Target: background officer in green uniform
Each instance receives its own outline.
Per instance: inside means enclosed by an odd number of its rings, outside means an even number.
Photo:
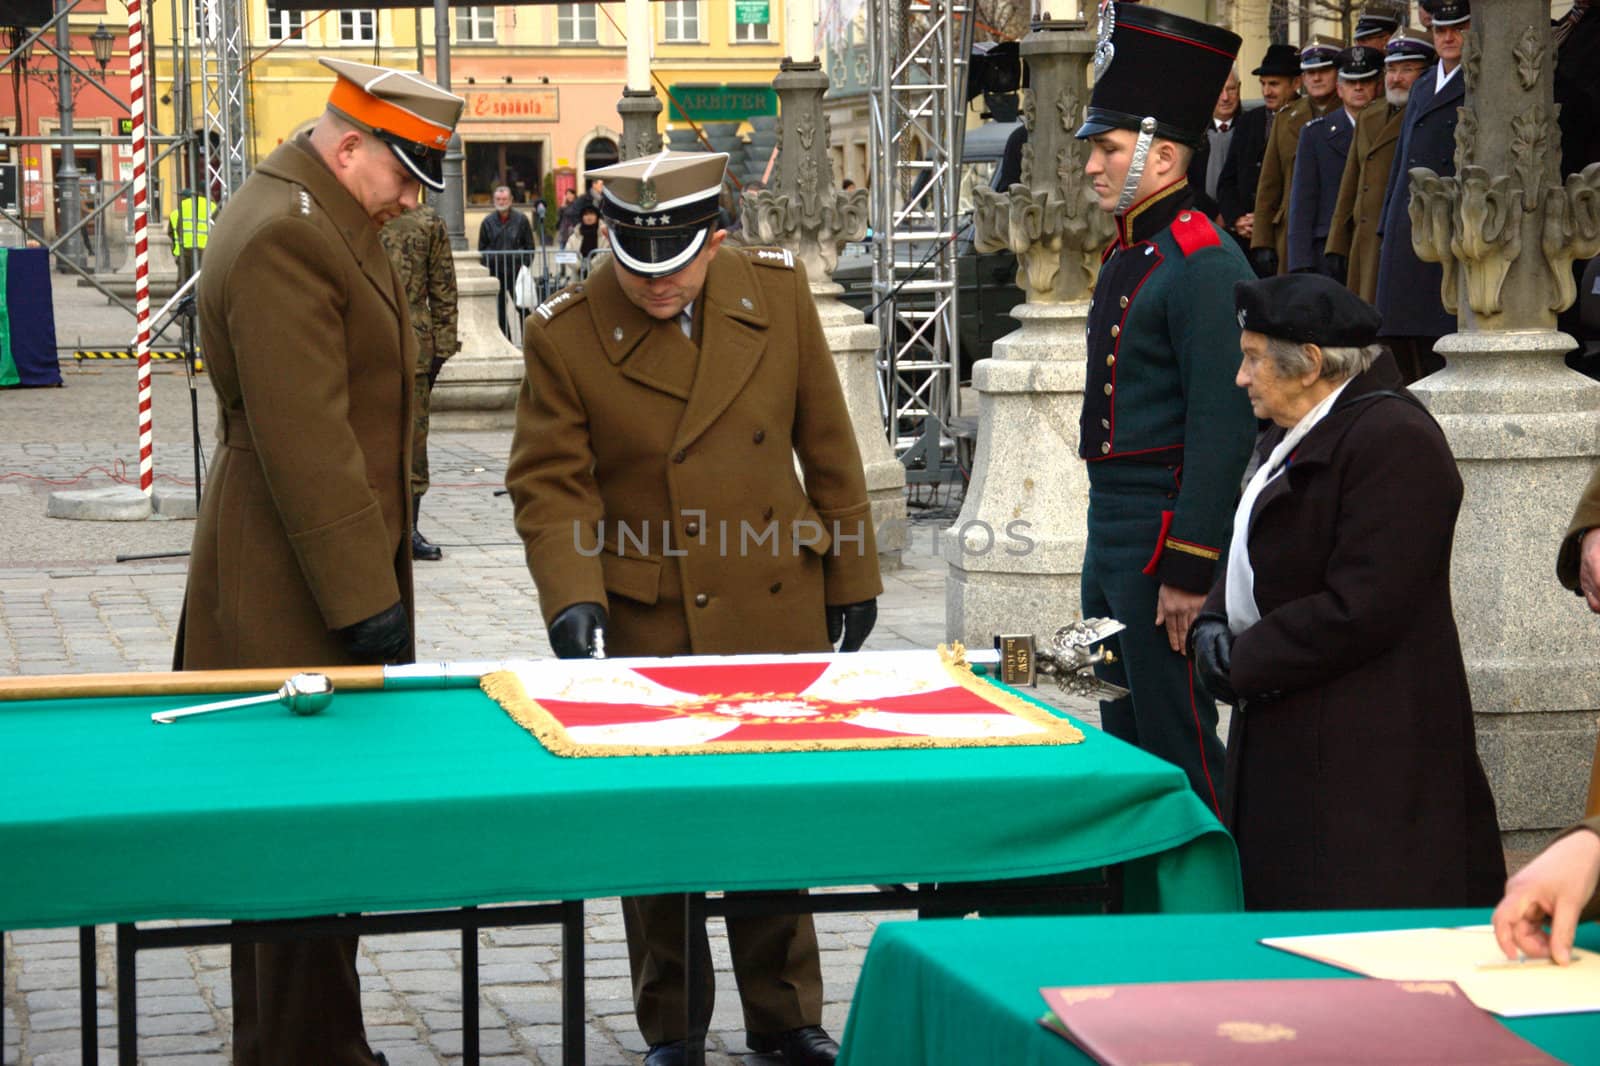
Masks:
[[[405,287],[411,323],[419,349],[414,382],[412,462],[410,483],[413,514],[411,545],[413,559],[435,561],[442,559],[442,550],[424,537],[417,526],[422,498],[429,489],[428,432],[431,391],[444,364],[457,350],[458,292],[447,228],[438,214],[426,203],[387,222],[379,235]]]
[[[1232,303],[1233,284],[1254,276],[1240,249],[1194,205],[1185,175],[1241,41],[1229,32],[1142,5],[1109,3],[1103,11],[1093,94],[1079,136],[1093,141],[1086,170],[1102,208],[1116,216],[1117,237],[1105,253],[1087,325],[1088,364],[1079,453],[1089,463],[1090,504],[1082,586],[1083,614],[1113,616],[1128,626],[1117,638],[1118,661],[1098,668],[1102,677],[1132,690],[1127,698],[1101,703],[1104,729],[1182,767],[1206,805],[1219,812],[1223,762],[1215,704],[1199,690],[1183,650],[1188,628],[1214,580],[1257,427],[1249,405],[1233,384],[1239,330]]]

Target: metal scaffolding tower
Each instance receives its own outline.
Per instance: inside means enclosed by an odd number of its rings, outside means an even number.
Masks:
[[[246,10],[244,0],[194,0],[199,24],[194,27],[195,65],[190,68],[200,83],[201,114],[197,116],[200,136],[194,150],[203,167],[203,187],[223,203],[242,185],[249,172],[248,137],[246,114],[247,73]]]
[[[965,86],[974,25],[968,0],[872,0],[868,36],[874,50],[874,83],[869,95],[874,266],[873,291],[880,336],[879,369],[888,434],[914,482],[941,482],[951,475],[953,443],[945,430],[957,407],[959,366],[957,248],[959,166],[964,127]]]

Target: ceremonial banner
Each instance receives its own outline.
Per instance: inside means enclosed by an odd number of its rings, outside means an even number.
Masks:
[[[774,656],[690,657],[659,659],[555,660],[517,665],[482,678],[483,690],[555,754],[566,756],[733,753],[1079,743],[1084,735],[1069,721],[973,674],[958,645],[953,650]]]

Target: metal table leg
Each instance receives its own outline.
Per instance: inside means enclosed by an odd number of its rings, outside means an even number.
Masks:
[[[562,1066],[584,1066],[586,1054],[584,900],[562,902],[562,1029],[563,1035]]]
[[[480,1011],[479,988],[479,928],[472,919],[477,909],[469,906],[463,910],[462,939],[462,990],[463,1066],[478,1066],[480,1053],[479,1015]]]
[[[79,930],[79,972],[80,994],[81,1060],[83,1066],[98,1066],[98,1044],[96,940],[95,926],[81,926]]]
[[[129,922],[116,925],[116,974],[117,986],[116,1005],[118,1036],[118,1066],[137,1066],[137,1033],[136,948],[134,942],[137,927]]]

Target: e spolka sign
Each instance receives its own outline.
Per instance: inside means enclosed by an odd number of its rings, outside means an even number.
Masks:
[[[499,89],[468,89],[462,93],[466,103],[461,116],[461,121],[528,121],[559,122],[559,89],[541,86]]]

